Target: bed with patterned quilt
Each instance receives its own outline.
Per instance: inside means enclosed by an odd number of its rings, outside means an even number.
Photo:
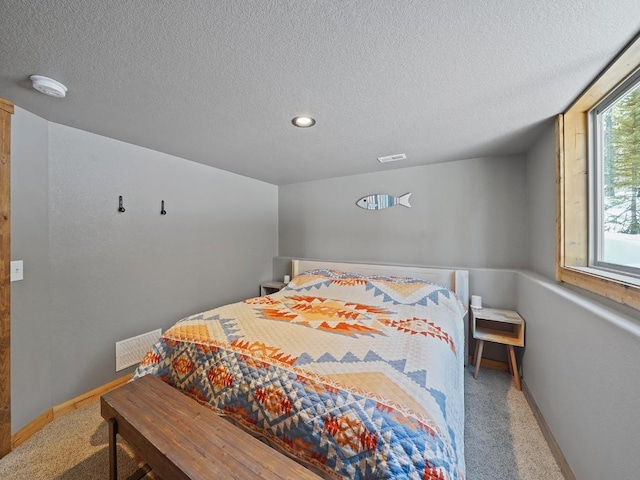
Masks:
[[[142,361],[134,377],[153,374],[253,433],[327,478],[452,480],[465,478],[463,374],[465,307],[452,291],[440,285],[413,278],[373,276],[323,269],[298,274],[281,292],[232,304],[184,318],[168,330]]]

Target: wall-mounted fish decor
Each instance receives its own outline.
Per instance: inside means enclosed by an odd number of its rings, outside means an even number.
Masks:
[[[396,205],[400,205],[411,208],[409,201],[409,199],[412,194],[411,192],[404,195],[397,197],[385,194],[374,194],[363,197],[356,202],[356,205],[363,209],[372,210],[379,210],[388,208]]]

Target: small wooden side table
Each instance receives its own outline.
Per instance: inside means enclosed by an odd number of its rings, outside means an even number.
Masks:
[[[508,363],[510,371],[513,375],[515,388],[520,391],[521,387],[518,368],[515,355],[514,346],[520,347],[524,347],[525,321],[516,311],[487,308],[477,309],[471,308],[472,328],[472,335],[476,342],[474,358],[475,364],[475,369],[474,378],[477,379],[479,371],[485,341],[489,341],[506,345],[508,347],[509,359]]]
[[[279,281],[268,281],[260,284],[260,296],[270,295],[279,291],[287,285],[287,283]]]

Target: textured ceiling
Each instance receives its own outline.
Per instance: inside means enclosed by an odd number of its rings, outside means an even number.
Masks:
[[[76,0],[43,1],[0,0],[0,96],[46,119],[277,184],[281,184],[482,156],[523,153],[538,133],[542,124],[565,108],[640,30],[640,4],[639,0],[591,1],[565,0],[382,1],[364,0],[287,1],[265,0],[174,1]],[[30,88],[30,74],[50,75],[70,88],[65,100],[47,97]],[[295,129],[289,121],[297,114],[310,114],[318,120],[315,128]],[[375,158],[402,152],[409,157],[404,163],[380,165]]]

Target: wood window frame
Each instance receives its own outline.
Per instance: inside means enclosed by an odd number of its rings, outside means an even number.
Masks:
[[[626,79],[640,69],[640,35],[630,43],[568,109],[556,118],[557,200],[557,214],[556,218],[557,238],[556,279],[606,297],[617,302],[640,310],[640,287],[633,279],[615,278],[603,271],[589,267],[589,111]]]

